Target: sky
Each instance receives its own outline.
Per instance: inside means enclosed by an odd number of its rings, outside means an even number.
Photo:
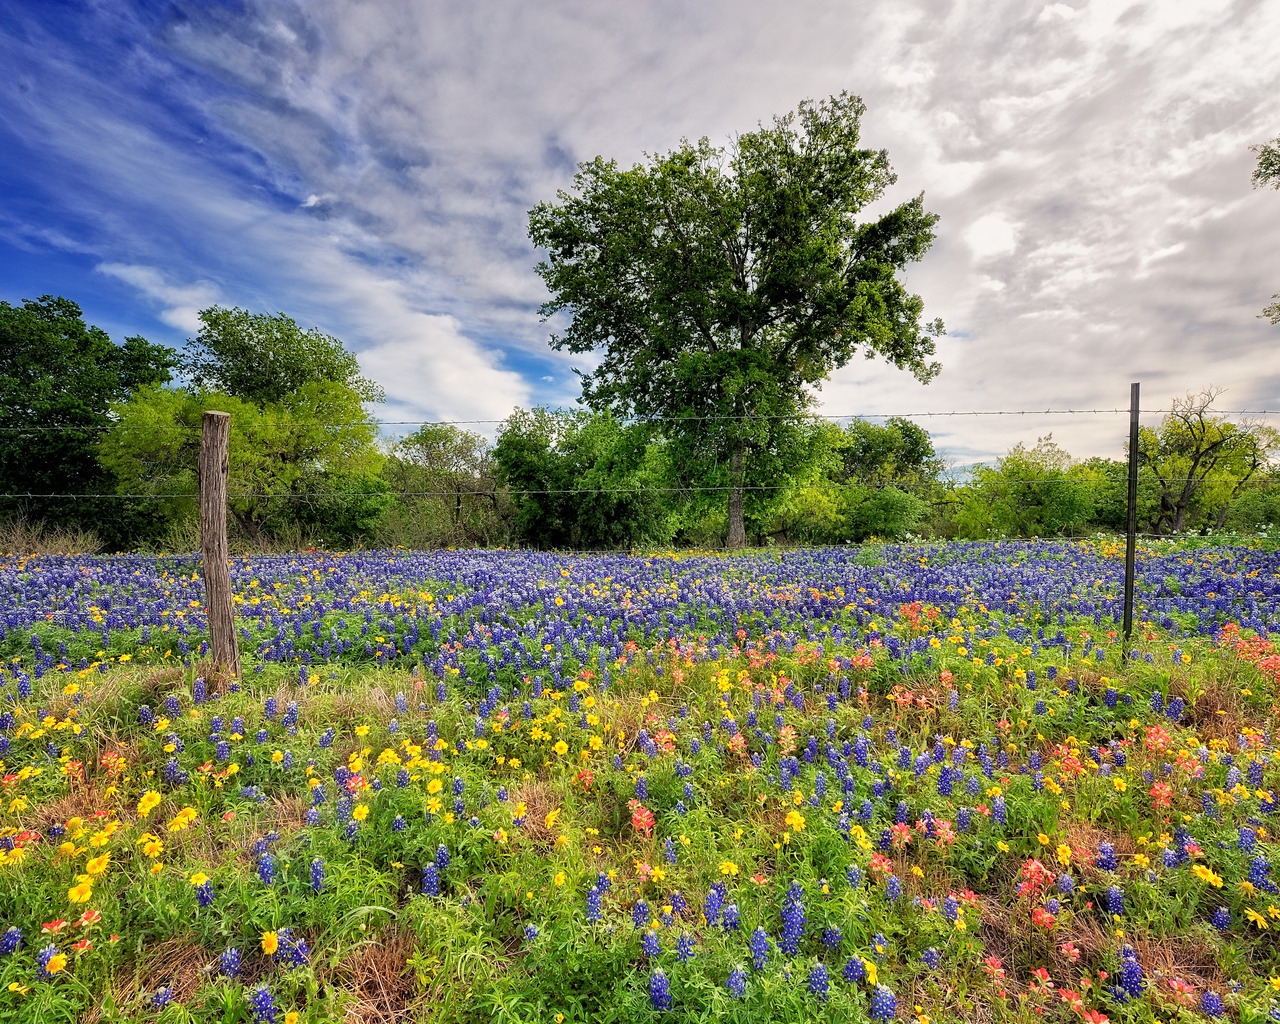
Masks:
[[[0,12],[0,300],[64,294],[117,339],[136,334],[177,346],[196,331],[196,311],[213,303],[282,312],[343,339],[388,394],[384,420],[495,420],[529,404],[572,405],[584,357],[553,352],[537,308],[547,297],[527,234],[527,210],[570,186],[576,164],[601,154],[628,165],[704,135],[719,146],[800,103],[846,90],[864,98],[863,143],[887,151],[898,176],[883,209],[920,193],[939,218],[937,242],[906,280],[949,330],[938,346],[943,373],[927,387],[885,364],[855,358],[818,393],[818,409],[832,415],[992,410],[1122,409],[1122,415],[921,418],[953,464],[989,459],[1049,432],[1075,456],[1122,453],[1130,381],[1142,382],[1144,410],[1166,409],[1173,396],[1212,385],[1226,389],[1220,408],[1280,410],[1280,329],[1257,316],[1280,286],[1280,191],[1251,189],[1252,147],[1280,133],[1280,4],[1263,0],[1164,0],[1150,3],[887,0],[520,1],[510,0],[244,0],[238,3],[11,0]]]

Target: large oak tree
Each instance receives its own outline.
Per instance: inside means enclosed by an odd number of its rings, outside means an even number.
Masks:
[[[857,352],[881,357],[927,383],[940,369],[930,358],[942,323],[923,324],[923,301],[905,288],[898,274],[928,251],[937,219],[917,196],[876,217],[858,217],[897,180],[885,152],[860,145],[861,99],[844,93],[824,101],[802,103],[797,111],[715,148],[704,138],[625,170],[601,157],[580,165],[573,188],[530,212],[530,237],[548,256],[537,268],[553,297],[541,308],[545,318],[567,313],[567,326],[550,340],[555,349],[598,354],[596,368],[582,375],[584,402],[596,409],[651,422],[665,435],[690,484],[722,488],[728,495],[728,545],[745,544],[744,496],[766,492],[787,476],[787,446],[817,387]]]

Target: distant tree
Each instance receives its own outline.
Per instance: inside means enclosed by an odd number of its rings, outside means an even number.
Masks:
[[[386,484],[379,477],[382,459],[376,444],[377,429],[350,388],[332,383],[307,383],[284,402],[258,405],[227,394],[151,386],[115,407],[115,420],[101,443],[101,460],[115,475],[123,492],[158,495],[151,502],[158,531],[196,515],[201,417],[206,410],[215,409],[231,413],[228,509],[245,539],[256,546],[288,527],[298,527],[318,540],[346,544],[371,534],[389,501]]]
[[[1280,190],[1280,136],[1269,142],[1253,148],[1258,155],[1258,161],[1252,177],[1253,187],[1271,187]],[[1273,324],[1280,324],[1280,293],[1272,296],[1274,301],[1262,311],[1261,317],[1268,319]]]
[[[510,533],[513,510],[510,496],[497,479],[498,468],[489,442],[481,435],[446,424],[428,424],[394,444],[382,474],[398,496],[381,526],[380,536],[394,542],[418,547],[492,545],[506,542]]]
[[[579,166],[573,190],[530,211],[530,237],[548,256],[537,268],[553,297],[541,308],[545,318],[568,314],[567,327],[550,343],[574,353],[599,352],[597,368],[582,377],[584,399],[591,408],[659,423],[670,445],[671,461],[685,479],[727,491],[727,544],[744,545],[750,488],[769,487],[786,475],[779,435],[796,429],[816,387],[860,350],[929,381],[940,369],[930,358],[942,323],[922,324],[923,301],[906,290],[898,276],[907,265],[921,259],[932,244],[937,216],[925,211],[920,195],[868,220],[858,216],[896,181],[885,152],[861,147],[862,100],[843,93],[739,136],[727,148],[713,147],[705,138],[626,170],[600,157]]]
[[[1073,470],[1073,460],[1049,435],[1038,439],[1036,446],[1015,445],[994,467],[977,467],[971,481],[957,492],[959,506],[954,515],[956,529],[962,536],[977,537],[1000,536],[1054,536],[1077,531],[1089,520],[1093,509],[1089,483]]]
[[[47,295],[15,306],[0,301],[0,494],[110,494],[116,487],[110,472],[97,461],[97,445],[110,423],[109,408],[144,386],[168,380],[177,358],[173,351],[135,336],[115,345],[104,330],[85,324],[80,307],[71,300]],[[0,504],[0,515],[22,515],[53,524],[78,524],[94,530],[114,544],[128,543],[132,510],[118,499],[6,498]]]
[[[1231,500],[1243,492],[1255,477],[1265,473],[1280,450],[1280,435],[1272,427],[1250,422],[1233,423],[1212,414],[1211,406],[1223,391],[1212,387],[1173,400],[1171,409],[1158,429],[1143,428],[1139,440],[1139,455],[1142,467],[1150,473],[1158,485],[1159,507],[1153,526],[1158,533],[1182,533],[1199,514],[1208,525],[1224,526]]]
[[[224,393],[260,405],[282,402],[309,383],[341,384],[364,401],[381,402],[385,396],[379,385],[360,376],[357,358],[339,340],[316,329],[305,330],[284,313],[260,314],[239,308],[212,306],[199,312],[201,327],[195,339],[189,339],[180,367],[194,390]]]
[[[662,445],[650,442],[644,428],[623,425],[609,415],[536,409],[516,411],[502,424],[493,452],[501,480],[511,490],[517,534],[527,543],[542,548],[623,548],[670,539],[669,504],[662,493],[669,480]]]
[[[148,387],[113,408],[115,421],[101,443],[101,460],[117,477],[123,490],[161,495],[152,501],[159,528],[193,515],[200,420],[205,410],[217,409],[231,413],[229,509],[244,538],[256,546],[287,528],[333,543],[352,543],[371,534],[390,501],[379,475],[383,457],[377,446],[378,430],[363,404],[382,399],[380,388],[359,376],[357,361],[340,340],[315,330],[305,331],[283,313],[273,316],[214,306],[200,312],[201,328],[181,361],[186,387]]]

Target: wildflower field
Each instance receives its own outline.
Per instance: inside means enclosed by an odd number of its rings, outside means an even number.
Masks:
[[[1139,552],[1139,621],[1130,650],[1119,637],[1122,550],[1113,544],[1033,542],[889,546],[734,555],[571,556],[522,552],[324,552],[234,560],[244,679],[219,678],[207,668],[199,563],[191,557],[0,556],[0,1021],[342,1021],[1065,1021],[1280,1020],[1280,771],[1275,752],[1280,655],[1280,554],[1256,548],[1148,547]]]

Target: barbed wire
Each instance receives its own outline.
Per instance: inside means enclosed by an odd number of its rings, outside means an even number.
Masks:
[[[657,493],[673,494],[777,491],[816,487],[820,488],[863,487],[881,490],[899,485],[892,483],[863,483],[849,481],[842,483],[795,483],[736,485],[641,486],[596,488],[510,488],[499,486],[492,490],[473,490],[458,488],[439,490],[382,490],[362,492],[334,491],[231,492],[227,500],[276,499],[296,498],[357,500],[381,497],[477,497],[624,494]],[[90,492],[0,493],[0,500],[53,499],[198,499],[198,492],[145,492],[101,493]],[[1123,479],[1037,478],[1014,478],[998,477],[997,484],[1056,485],[1067,482],[1091,488],[1110,486],[1119,488],[1126,485]],[[1253,480],[1266,483],[1266,477],[1215,476],[1211,478],[1173,478],[1162,480],[1152,476],[1143,476],[1140,482],[1165,487],[1195,483],[1203,485],[1246,483]],[[944,481],[938,485],[944,491],[965,486],[962,481]]]
[[[1093,409],[943,410],[885,413],[866,412],[841,414],[810,412],[787,414],[715,414],[653,417],[619,418],[619,422],[630,424],[804,420],[913,419],[962,417],[1020,417],[1130,414],[1129,408]],[[123,430],[201,432],[199,424],[131,424],[109,421],[101,424],[59,425],[0,425],[0,433],[25,433]],[[425,426],[490,425],[506,423],[511,417],[497,418],[414,420],[368,420],[343,422],[293,421],[298,426],[331,429],[352,429],[369,426]],[[1280,410],[1254,409],[1211,410],[1215,416],[1280,416]],[[1168,409],[1142,409],[1140,415],[1165,415]]]

